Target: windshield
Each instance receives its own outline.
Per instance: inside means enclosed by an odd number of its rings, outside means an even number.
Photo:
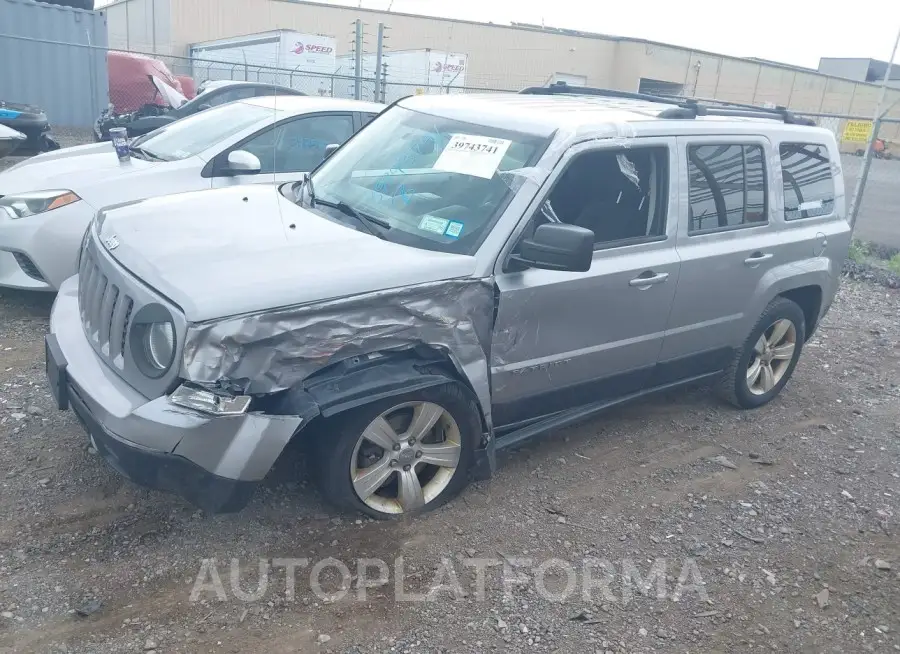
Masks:
[[[174,122],[132,141],[131,145],[144,151],[153,157],[168,161],[185,159],[198,154],[227,138],[267,118],[274,120],[273,109],[240,102],[236,102],[219,106]]]
[[[315,206],[332,217],[359,226],[345,212],[333,211],[326,205],[343,203],[378,224],[390,226],[379,233],[387,239],[412,246],[448,252],[473,254],[513,195],[501,173],[533,165],[548,144],[545,137],[502,130],[394,107],[376,119],[317,169],[312,177],[315,199],[326,204]]]

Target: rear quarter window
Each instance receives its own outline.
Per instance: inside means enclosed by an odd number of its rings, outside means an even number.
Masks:
[[[783,180],[784,204],[784,218],[788,221],[831,214],[834,210],[835,196],[835,186],[832,168],[828,150],[823,144],[783,143],[780,147],[780,156]]]

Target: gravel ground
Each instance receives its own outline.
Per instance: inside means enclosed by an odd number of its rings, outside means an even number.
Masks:
[[[0,309],[0,652],[120,653],[125,652],[515,652],[708,652],[739,651],[880,652],[900,650],[900,428],[900,292],[848,278],[817,336],[809,343],[793,380],[779,399],[752,413],[719,405],[705,388],[680,391],[614,410],[600,419],[558,433],[503,456],[495,479],[472,486],[446,508],[410,521],[383,523],[335,513],[304,482],[299,464],[287,461],[239,515],[206,516],[170,495],[141,490],[122,480],[93,453],[72,413],[53,410],[42,370],[42,345],[51,297],[3,291]],[[232,585],[230,560],[238,558],[244,594],[258,587],[260,559],[303,557],[312,565],[333,556],[350,569],[342,582],[333,563],[311,581],[311,567],[297,569],[293,598],[288,596],[284,566],[265,576],[269,584],[255,601],[242,601]],[[377,584],[377,570],[357,576],[359,557],[382,559],[387,565],[385,583]],[[472,560],[486,559],[482,594]],[[396,595],[430,591],[429,602]],[[216,558],[201,576],[202,560]],[[206,590],[191,597],[200,579]],[[223,583],[217,598],[214,572]]]

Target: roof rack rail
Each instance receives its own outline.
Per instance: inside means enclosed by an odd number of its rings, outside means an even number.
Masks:
[[[773,108],[727,101],[687,98],[679,96],[648,94],[589,87],[571,86],[561,81],[544,87],[530,87],[523,89],[518,93],[536,95],[581,95],[640,100],[648,102],[673,105],[659,113],[658,117],[664,119],[691,119],[701,116],[743,117],[769,119],[779,119],[788,124],[815,126],[814,120],[798,116],[783,106]]]
[[[698,111],[697,115],[711,115],[745,117],[753,117],[772,118],[776,116],[780,117],[785,123],[809,126],[816,126],[815,122],[811,119],[798,116],[786,107],[779,105],[771,107],[714,99],[686,98],[680,96],[660,95],[681,107],[689,107]],[[709,104],[722,106],[708,106]]]
[[[519,94],[544,95],[576,95],[595,96],[639,100],[670,105],[679,103],[669,99],[656,95],[582,86],[571,86],[562,80],[551,85],[540,87],[530,87],[520,90]]]

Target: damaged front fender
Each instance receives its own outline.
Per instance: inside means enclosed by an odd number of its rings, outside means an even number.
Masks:
[[[253,394],[266,394],[289,389],[321,369],[345,359],[369,354],[427,346],[442,351],[473,390],[480,404],[489,433],[491,429],[489,362],[495,288],[490,280],[457,279],[404,287],[306,305],[283,308],[190,325],[183,350],[182,375],[195,383],[223,385]]]

